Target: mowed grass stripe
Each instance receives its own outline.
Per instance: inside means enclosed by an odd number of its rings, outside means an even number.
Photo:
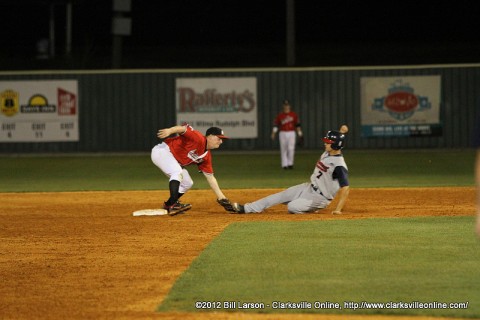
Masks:
[[[158,311],[190,311],[301,312],[356,314],[392,314],[446,316],[479,318],[480,314],[480,243],[473,233],[474,217],[423,217],[421,218],[376,219],[294,222],[251,222],[233,223],[205,249],[177,281],[163,303],[158,307]],[[468,302],[468,309],[369,309],[355,310],[346,308],[345,302],[363,302],[447,302]],[[312,308],[296,309],[277,309],[272,307],[273,301],[290,302],[312,302]],[[314,302],[325,302],[338,303],[342,309],[314,309]],[[238,309],[239,305],[245,302],[264,303],[265,309]],[[218,302],[209,309],[198,309],[194,306],[197,301]],[[237,302],[233,309],[224,309],[227,301]]]
[[[142,154],[111,155],[107,154],[43,156],[0,156],[0,192],[34,192],[104,190],[155,190],[168,188],[164,175],[152,164],[149,152]],[[474,164],[475,154],[474,150],[461,150],[462,157],[452,157],[453,150],[351,150],[345,149],[344,153],[349,169],[351,187],[419,187],[442,186],[474,186]],[[295,170],[281,170],[278,153],[246,153],[230,154],[217,149],[214,153],[214,164],[215,174],[223,189],[268,188],[285,188],[307,181],[315,165],[323,150],[312,152],[298,152],[295,157]],[[195,183],[192,189],[209,189],[208,181],[192,166],[189,171]]]

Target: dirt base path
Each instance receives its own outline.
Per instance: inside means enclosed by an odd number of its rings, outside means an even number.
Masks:
[[[352,219],[382,217],[439,216],[473,216],[475,212],[475,190],[472,186],[463,188],[352,189],[344,215],[333,217],[328,209],[322,214],[289,215],[283,205],[272,207],[263,214],[235,215],[226,213],[215,201],[212,190],[191,190],[182,200],[193,204],[193,209],[186,214],[175,216],[133,217],[132,212],[140,209],[157,208],[167,196],[166,191],[32,193],[0,193],[0,279],[0,319],[100,319],[104,318],[143,319],[159,318],[166,319],[319,319],[319,315],[273,315],[230,313],[155,313],[155,309],[167,294],[177,278],[213,239],[230,223],[239,221]],[[272,189],[255,190],[225,190],[230,199],[241,202],[251,201],[279,190]],[[349,316],[349,319],[412,319],[408,317],[363,316]],[[325,315],[321,319],[341,319],[345,316]],[[414,319],[435,319],[426,317]]]

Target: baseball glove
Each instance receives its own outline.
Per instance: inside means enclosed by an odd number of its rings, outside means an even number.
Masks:
[[[217,201],[226,211],[231,212],[236,212],[233,205],[230,201],[229,199],[225,198],[223,199],[217,199]]]
[[[304,138],[305,137],[301,136],[297,138],[297,146],[299,147],[303,147],[304,145]]]

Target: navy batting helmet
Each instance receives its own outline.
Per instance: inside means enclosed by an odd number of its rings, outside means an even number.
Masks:
[[[328,131],[326,135],[322,140],[327,144],[331,144],[331,148],[335,150],[342,150],[345,144],[345,134],[342,133],[338,131]]]

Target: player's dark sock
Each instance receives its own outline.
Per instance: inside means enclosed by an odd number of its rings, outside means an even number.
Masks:
[[[178,200],[180,192],[179,194],[179,191],[180,181],[175,180],[171,180],[169,183],[170,197],[166,202],[166,204],[170,206],[171,205],[175,203]]]

